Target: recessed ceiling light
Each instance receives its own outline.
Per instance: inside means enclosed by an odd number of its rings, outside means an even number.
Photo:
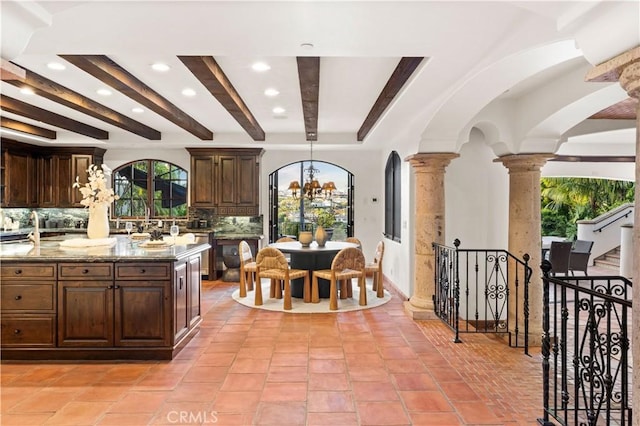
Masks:
[[[170,68],[167,64],[159,62],[155,63],[154,62],[151,66],[152,69],[159,72],[166,72],[170,70]]]
[[[186,88],[182,90],[181,94],[188,97],[192,97],[196,95],[196,93],[194,89],[188,88]]]
[[[257,62],[253,64],[252,63],[252,68],[254,71],[261,72],[267,71],[271,69],[271,68],[267,63],[261,62]]]
[[[65,68],[67,67],[63,64],[58,62],[50,62],[46,65],[49,69],[59,71],[67,69]]]
[[[286,112],[286,110],[282,107],[274,107],[272,111],[275,114],[282,114]]]
[[[35,93],[32,88],[28,87],[24,87],[20,89],[20,92],[25,95],[34,95]]]
[[[132,112],[138,114],[143,113],[144,111],[144,109],[140,107],[134,107],[133,109],[132,107]]]
[[[301,42],[300,47],[306,50],[310,50],[314,48],[314,45],[311,43],[302,43]]]
[[[277,89],[273,88],[269,88],[264,91],[265,96],[274,97],[278,95],[280,93]]]
[[[102,96],[108,96],[112,95],[112,93],[109,89],[103,88],[96,90],[96,93]]]

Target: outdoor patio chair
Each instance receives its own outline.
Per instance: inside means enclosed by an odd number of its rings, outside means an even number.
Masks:
[[[572,242],[568,241],[552,241],[549,253],[549,260],[552,266],[551,273],[554,276],[560,274],[568,275],[570,258],[571,254]]]
[[[573,271],[582,271],[586,277],[587,273],[587,270],[592,247],[593,247],[594,241],[582,240],[576,240],[573,244],[571,251],[569,266],[569,271],[570,269],[572,275],[575,275]]]

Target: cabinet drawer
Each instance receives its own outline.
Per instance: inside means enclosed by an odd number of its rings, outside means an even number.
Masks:
[[[55,311],[55,296],[54,283],[13,284],[4,282],[2,286],[2,293],[0,297],[0,306],[3,313],[10,311],[25,311],[40,310]]]
[[[116,264],[116,279],[127,280],[159,279],[170,279],[171,273],[171,264],[155,263],[140,263],[136,264],[132,263],[133,264]]]
[[[44,316],[18,317],[3,316],[1,320],[1,335],[3,347],[54,347],[55,339],[55,319],[53,315]]]
[[[39,279],[43,278],[56,279],[56,264],[22,263],[20,264],[4,264],[0,269],[0,277],[3,279],[11,279],[15,278],[26,279]]]
[[[65,264],[60,264],[58,272],[59,279],[83,279],[100,280],[113,279],[113,263],[97,263],[93,264],[79,263],[67,263]]]

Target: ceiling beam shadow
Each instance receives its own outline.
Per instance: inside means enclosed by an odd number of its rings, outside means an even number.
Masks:
[[[232,116],[249,135],[255,141],[265,141],[265,133],[241,97],[214,58],[210,56],[178,56],[179,59]]]
[[[387,108],[398,94],[422,61],[425,57],[403,57],[399,62],[374,104],[366,118],[357,133],[357,141],[363,141],[367,135],[375,125]]]
[[[57,139],[57,134],[55,131],[37,126],[22,122],[6,117],[0,117],[0,127],[20,132],[31,135],[53,140]]]
[[[160,132],[98,103],[51,80],[25,69],[26,73],[25,80],[22,82],[14,80],[3,80],[17,87],[22,88],[26,86],[31,88],[38,95],[100,120],[150,140],[160,140],[161,136]],[[64,127],[55,124],[58,127]]]
[[[135,101],[151,110],[202,140],[213,140],[212,132],[162,96],[105,55],[58,55],[99,80],[124,94]]]
[[[320,57],[297,57],[297,62],[303,114],[304,118],[306,139],[308,141],[317,141],[318,133],[319,95],[320,65]]]
[[[109,136],[108,132],[77,121],[69,118],[43,109],[23,102],[5,95],[0,95],[0,109],[11,113],[35,120],[76,133],[86,136],[101,140],[107,140]]]

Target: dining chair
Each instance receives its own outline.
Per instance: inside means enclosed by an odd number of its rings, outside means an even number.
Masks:
[[[572,242],[568,241],[552,241],[549,252],[549,260],[552,266],[551,272],[553,276],[560,274],[568,275],[571,252]]]
[[[345,298],[345,294],[351,286],[351,280],[357,277],[360,289],[359,306],[367,306],[366,292],[365,269],[365,259],[361,250],[353,247],[348,247],[339,251],[334,258],[331,264],[331,269],[317,270],[313,271],[312,278],[311,303],[319,303],[318,278],[325,279],[330,281],[330,299],[329,310],[338,310],[338,283],[340,286],[341,298]]]
[[[294,238],[290,237],[281,237],[275,241],[277,242],[275,243],[288,242],[292,242],[297,241]]]
[[[305,302],[310,302],[310,287],[309,272],[306,270],[294,269],[290,269],[287,261],[283,253],[278,249],[271,247],[265,247],[260,249],[256,257],[256,266],[255,305],[259,306],[263,304],[263,300],[261,284],[262,279],[266,278],[271,280],[271,288],[270,297],[283,298],[283,306],[285,310],[292,310],[291,287],[291,279],[304,278],[304,283],[303,298]],[[284,297],[282,294],[282,289],[284,289]]]
[[[347,237],[345,240],[345,242],[353,243],[358,245],[358,248],[362,249],[362,245],[360,240],[358,238],[354,237]]]
[[[595,241],[583,240],[575,240],[572,246],[569,263],[569,269],[574,276],[574,271],[582,271],[586,277],[589,263],[589,259],[594,242]]]
[[[239,297],[247,297],[247,291],[253,290],[254,284],[254,276],[257,271],[256,263],[249,245],[244,239],[239,244],[240,270],[240,290]]]
[[[372,290],[375,291],[378,298],[383,298],[384,296],[383,278],[382,263],[384,252],[384,241],[379,241],[376,247],[376,251],[372,262],[365,265],[365,273],[373,273],[373,281]]]

